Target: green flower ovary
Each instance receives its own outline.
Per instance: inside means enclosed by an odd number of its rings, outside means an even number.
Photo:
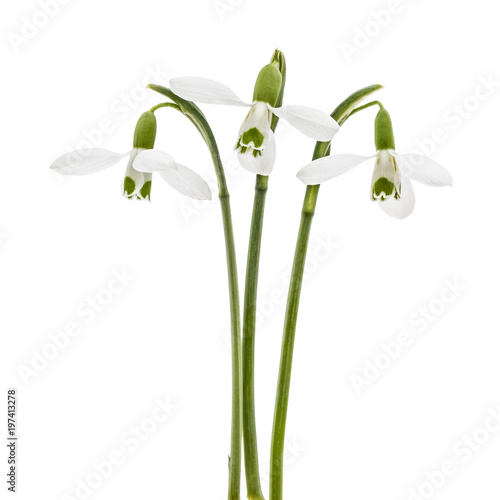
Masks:
[[[279,62],[277,62],[268,64],[262,68],[257,78],[254,90],[253,101],[258,101],[267,103],[272,106],[275,106],[281,90],[282,84],[282,76],[279,67]]]

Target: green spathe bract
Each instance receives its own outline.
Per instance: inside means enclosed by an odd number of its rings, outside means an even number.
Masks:
[[[157,127],[156,118],[153,111],[147,111],[141,115],[137,123],[134,135],[133,147],[141,149],[154,149]]]
[[[279,97],[282,85],[282,78],[280,70],[278,68],[276,63],[269,63],[261,69],[257,78],[254,90],[253,101],[257,101],[264,102],[274,107]]]
[[[281,107],[283,103],[285,85],[286,83],[286,63],[284,55],[279,49],[276,49],[271,60],[271,64],[277,65],[279,71],[281,75],[281,88],[277,99],[273,107]],[[271,121],[271,131],[275,132],[279,119],[274,113]]]
[[[389,114],[385,108],[381,108],[377,115],[375,119],[375,143],[377,151],[384,150],[395,150],[395,143],[392,122],[391,118]]]

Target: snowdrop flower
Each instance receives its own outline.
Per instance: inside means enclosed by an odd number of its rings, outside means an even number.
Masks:
[[[99,148],[84,149],[68,153],[55,160],[50,169],[62,175],[86,175],[102,171],[117,163],[124,157],[129,156],[128,163],[123,184],[123,195],[130,199],[150,200],[153,172],[158,172],[163,179],[172,187],[181,193],[192,198],[206,200],[211,198],[211,191],[208,185],[200,176],[190,169],[175,162],[173,158],[166,153],[153,149],[156,136],[156,119],[153,112],[149,111],[141,116],[136,126],[132,151],[122,154]]]
[[[274,134],[270,127],[273,115],[285,120],[298,130],[307,136],[319,141],[330,141],[339,129],[338,124],[329,115],[313,108],[302,106],[287,106],[275,107],[282,85],[282,77],[276,61],[266,65],[260,72],[255,85],[252,104],[244,102],[228,87],[215,81],[198,77],[185,77],[175,78],[169,81],[171,90],[180,97],[194,102],[249,107],[251,108],[240,129],[238,140],[235,146],[241,165],[250,172],[268,176],[273,168],[276,152]]]
[[[421,154],[415,154],[400,155],[396,153],[392,124],[389,113],[382,107],[376,116],[375,125],[376,162],[373,172],[371,186],[371,199],[378,202],[381,209],[390,216],[400,219],[408,217],[413,211],[415,203],[415,196],[411,182],[413,180],[429,186],[439,187],[452,185],[452,178],[448,171],[433,160]],[[317,185],[340,175],[350,170],[374,156],[363,156],[345,154],[325,157],[315,160],[304,167],[297,173],[297,177],[307,185]]]

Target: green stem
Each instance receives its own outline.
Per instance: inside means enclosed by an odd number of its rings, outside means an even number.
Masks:
[[[242,437],[242,407],[241,344],[240,311],[236,256],[231,212],[229,192],[224,192],[219,192],[219,196],[224,226],[225,239],[230,296],[231,324],[232,368],[232,414],[230,459],[229,466],[228,500],[240,500]]]
[[[270,500],[281,500],[282,496],[283,474],[283,461],[286,423],[292,366],[296,326],[303,276],[311,227],[319,191],[319,185],[307,187],[302,212],[293,265],[286,309],[277,392],[276,396],[271,449],[270,480]]]
[[[209,149],[214,165],[218,183],[219,198],[221,207],[224,231],[229,288],[231,324],[232,378],[232,409],[228,496],[228,500],[240,500],[241,467],[242,435],[242,387],[241,364],[241,335],[240,310],[236,255],[230,202],[230,198],[225,177],[223,166],[213,132],[200,109],[193,103],[180,98],[169,89],[158,85],[152,84],[150,88],[170,98],[184,115],[189,118],[203,137]]]
[[[168,107],[181,111],[180,107],[176,104],[168,102],[164,102],[157,105],[156,105],[150,109],[150,112],[154,112],[159,109],[163,108]]]
[[[245,470],[247,487],[247,496],[249,500],[264,500],[260,480],[257,436],[255,412],[254,372],[256,315],[259,266],[265,203],[268,186],[268,176],[257,175],[256,180],[253,212],[249,240],[246,275],[243,317],[242,367],[243,385],[243,427]],[[280,107],[283,103],[286,80],[286,64],[284,54],[277,49],[273,54],[271,61],[280,71],[282,80],[280,90],[274,106]],[[274,133],[279,121],[279,117],[273,114],[270,130]]]
[[[282,500],[283,494],[283,464],[286,423],[292,368],[296,326],[305,264],[311,228],[316,206],[320,185],[307,186],[304,200],[290,282],[286,309],[275,407],[272,436],[270,472],[270,500]],[[345,100],[330,114],[341,127],[355,109],[356,105],[368,95],[381,88],[380,84],[364,88],[352,94]],[[330,151],[330,142],[317,142],[314,152],[313,160],[327,156]]]
[[[350,117],[358,112],[362,111],[363,110],[376,105],[379,106],[380,109],[384,109],[384,108],[383,104],[379,101],[373,101],[358,107],[353,110],[348,116]]]
[[[247,495],[249,500],[263,500],[263,495],[261,490],[255,415],[254,381],[255,324],[256,320],[257,294],[260,254],[265,203],[268,186],[268,176],[256,175],[255,194],[248,251],[244,301],[242,357],[243,387],[243,431],[245,468],[247,488]]]

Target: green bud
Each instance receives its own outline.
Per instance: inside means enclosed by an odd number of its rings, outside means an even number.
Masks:
[[[155,142],[157,126],[156,118],[153,112],[147,111],[141,115],[137,123],[134,135],[133,147],[143,149],[153,149]]]
[[[278,99],[281,90],[282,82],[282,78],[281,73],[276,63],[270,63],[262,68],[257,78],[254,90],[253,101],[257,101],[264,102],[274,107]]]
[[[391,150],[395,150],[395,143],[392,122],[389,114],[385,108],[381,108],[377,115],[375,119],[375,143],[377,151],[390,149]]]

